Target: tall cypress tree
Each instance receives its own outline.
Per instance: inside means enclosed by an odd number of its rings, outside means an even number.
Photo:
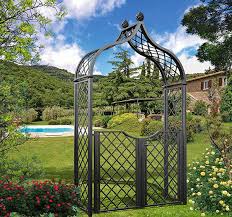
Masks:
[[[121,76],[126,76],[124,77],[128,78],[134,74],[138,69],[137,67],[133,67],[134,65],[133,61],[131,60],[130,55],[128,50],[124,50],[124,49],[120,47],[118,52],[115,52],[114,55],[115,55],[114,59],[115,60],[107,61],[112,64],[112,66],[113,72],[114,72]]]

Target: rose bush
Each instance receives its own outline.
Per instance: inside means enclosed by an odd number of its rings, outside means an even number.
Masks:
[[[232,185],[231,174],[232,164],[229,169],[222,157],[221,153],[217,149],[211,148],[213,149],[207,149],[206,152],[203,156],[203,160],[194,162],[189,166],[188,180],[189,194],[191,206],[190,210],[199,210],[202,212],[202,216],[204,216],[206,212],[222,213],[230,213],[232,208]]]
[[[0,216],[10,216],[11,213],[15,212],[23,215],[30,216],[38,216],[42,214],[48,213],[52,213],[56,216],[71,216],[75,215],[78,205],[79,192],[79,188],[74,185],[62,183],[63,182],[58,183],[51,181],[33,181],[24,185],[17,183],[10,182],[5,178],[0,181]]]

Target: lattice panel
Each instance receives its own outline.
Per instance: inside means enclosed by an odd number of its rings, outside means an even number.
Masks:
[[[178,198],[178,147],[177,138],[178,140],[177,133],[179,131],[175,130],[177,131],[171,131],[168,135],[168,196],[173,200],[177,200]]]
[[[77,94],[78,100],[77,110],[78,114],[78,165],[79,183],[81,190],[80,200],[82,208],[87,209],[88,197],[88,187],[87,183],[88,179],[88,82],[87,80],[78,83],[78,96]]]
[[[176,139],[177,139],[176,134],[163,134],[163,132],[160,132],[154,137],[146,140],[146,191],[146,205],[154,205],[163,204],[168,202],[171,203],[177,199],[177,195],[178,183],[177,184],[178,175],[177,166],[178,168],[177,156],[178,156]],[[167,145],[165,150],[165,140]]]
[[[169,130],[174,131],[172,130],[176,131],[178,128],[180,131],[181,127],[181,123],[182,107],[182,95],[180,86],[175,88],[171,88],[173,89],[168,90],[168,116]]]
[[[81,77],[90,75],[90,68],[92,61],[94,57],[94,56],[98,50],[94,50],[96,51],[93,51],[87,54],[81,61],[76,73],[76,78],[81,78]]]
[[[130,45],[138,52],[145,54],[145,55],[150,57],[154,61],[160,65],[165,74],[165,79],[167,83],[171,84],[180,82],[182,78],[178,65],[175,59],[166,51],[157,46],[153,43],[151,43],[151,42],[142,26],[141,27],[137,32],[135,36],[129,41]]]
[[[136,206],[136,184],[135,186],[136,178],[136,166],[135,139],[129,137],[121,132],[101,132],[100,138],[100,210],[109,210],[122,209]]]
[[[181,131],[182,127],[182,98],[181,87],[177,87],[169,90],[168,91],[168,145],[169,143],[168,152],[168,167],[169,175],[168,179],[169,183],[169,189],[168,193],[171,198],[176,199],[177,199],[178,187],[178,152],[177,133]]]
[[[165,202],[165,198],[163,197],[163,193],[165,186],[164,180],[165,176],[164,171],[164,153],[165,155],[164,148],[163,133],[161,132],[156,136],[152,138],[147,140],[145,144],[146,146],[146,155],[147,153],[146,160],[146,205],[152,205],[156,204],[163,203]]]

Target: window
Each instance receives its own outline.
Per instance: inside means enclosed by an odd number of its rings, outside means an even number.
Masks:
[[[227,77],[224,77],[223,80],[223,86],[226,86],[227,84]]]
[[[204,83],[203,90],[207,90],[209,87],[209,81],[207,80],[208,81],[204,81]]]
[[[223,87],[227,85],[227,77],[225,76],[221,77],[219,79],[219,86]]]
[[[210,80],[206,80],[202,82],[201,83],[201,90],[207,90],[211,88],[212,81]]]

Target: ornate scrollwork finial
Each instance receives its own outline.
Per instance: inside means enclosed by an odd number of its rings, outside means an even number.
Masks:
[[[136,16],[136,20],[139,21],[143,21],[144,19],[144,14],[141,12],[139,12]]]
[[[121,25],[122,28],[127,28],[129,25],[128,21],[126,20],[124,20]]]

